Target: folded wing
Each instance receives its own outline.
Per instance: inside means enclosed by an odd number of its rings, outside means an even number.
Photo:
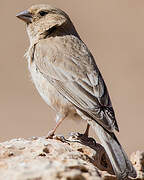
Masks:
[[[34,60],[38,70],[42,73],[45,78],[57,89],[57,91],[67,99],[80,110],[84,112],[103,127],[109,131],[113,131],[114,129],[118,130],[118,127],[116,121],[114,112],[111,103],[108,92],[103,79],[100,73],[90,52],[86,49],[83,54],[76,54],[74,55],[66,52],[63,54],[59,53],[62,52],[57,49],[53,49],[54,56],[50,56],[49,51],[47,47],[47,41],[43,40],[36,45],[34,56]]]

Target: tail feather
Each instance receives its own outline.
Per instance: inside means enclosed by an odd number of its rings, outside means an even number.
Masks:
[[[114,133],[108,132],[102,127],[98,124],[94,123],[96,124],[93,125],[90,123],[94,129],[101,142],[105,149],[107,153],[111,163],[114,171],[118,179],[120,180],[124,179],[129,176],[134,178],[138,175],[137,174],[132,164],[128,158],[122,147],[118,141]]]

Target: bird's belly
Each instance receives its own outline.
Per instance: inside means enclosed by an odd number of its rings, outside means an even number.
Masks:
[[[75,109],[73,105],[60,94],[59,93],[48,81],[47,79],[43,77],[43,76],[36,68],[35,64],[33,63],[30,68],[30,72],[31,72],[32,79],[39,93],[45,102],[53,109],[58,113],[62,115],[68,114],[71,119],[75,119],[76,115],[77,114]]]

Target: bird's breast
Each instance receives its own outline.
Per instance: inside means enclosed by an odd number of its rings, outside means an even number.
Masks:
[[[38,70],[36,67],[35,63],[33,62],[30,67],[29,69],[31,74],[32,80],[34,83],[39,93],[45,102],[53,109],[58,113],[63,115],[68,113],[71,116],[76,113],[76,111],[73,105],[69,102],[60,94],[59,93],[49,82]]]

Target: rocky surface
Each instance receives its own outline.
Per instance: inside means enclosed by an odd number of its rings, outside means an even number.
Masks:
[[[20,138],[11,140],[6,142],[0,143],[0,180],[102,180],[100,179],[109,180],[116,180],[115,176],[113,175],[113,171],[108,158],[102,146],[94,143],[96,142],[92,139],[87,139],[87,144],[84,143],[85,141],[85,138],[81,144],[73,135],[67,140],[60,137],[55,137],[55,139],[46,139],[43,137],[36,137],[25,139]],[[132,162],[137,171],[138,175],[137,180],[144,179],[144,152],[137,152],[132,154],[131,159]],[[108,171],[109,173],[105,172]]]

